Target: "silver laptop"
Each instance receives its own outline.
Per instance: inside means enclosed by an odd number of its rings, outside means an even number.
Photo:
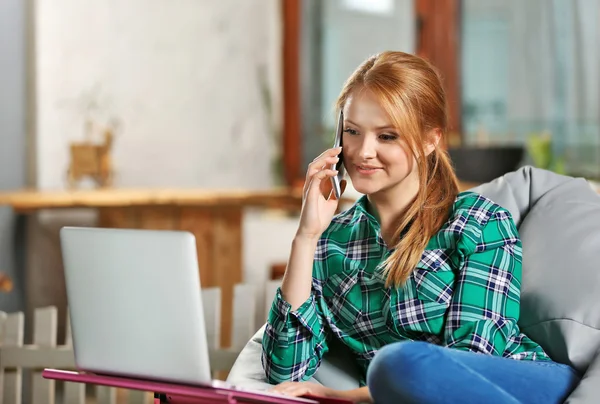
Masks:
[[[189,232],[63,227],[60,234],[76,366],[80,370],[97,374],[223,388],[278,398],[278,402],[303,403],[317,403],[311,399],[295,397],[284,397],[279,394],[233,386],[225,382],[211,379],[207,342],[202,303],[195,237]]]
[[[188,232],[83,228],[66,227],[61,229],[60,235],[76,365],[78,369],[90,372],[193,384],[212,384],[201,295],[195,237]]]

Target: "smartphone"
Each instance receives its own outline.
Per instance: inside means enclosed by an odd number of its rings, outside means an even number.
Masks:
[[[342,191],[341,190],[341,182],[344,176],[343,153],[342,151],[338,156],[339,160],[336,164],[332,165],[331,169],[338,170],[338,175],[331,177],[334,193],[337,199],[340,199]],[[340,109],[336,131],[334,144],[334,148],[342,146],[343,130],[343,113]]]

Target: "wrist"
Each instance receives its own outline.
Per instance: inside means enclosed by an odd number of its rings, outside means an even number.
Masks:
[[[298,244],[308,245],[312,246],[312,245],[316,246],[320,237],[320,235],[313,235],[303,234],[299,232],[297,232],[294,237],[293,242],[293,244],[299,245]]]
[[[342,390],[344,391],[336,390],[331,389],[331,398],[341,399],[350,401],[355,404],[366,403],[371,403],[373,402],[367,387],[350,390]]]

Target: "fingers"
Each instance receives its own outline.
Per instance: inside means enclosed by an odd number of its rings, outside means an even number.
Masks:
[[[328,156],[338,156],[342,149],[341,145],[340,147],[328,149],[322,153],[314,159],[313,158],[313,162],[317,162],[316,161]]]
[[[330,168],[334,166],[339,161],[339,157],[335,156],[328,156],[316,161],[315,161],[308,166],[306,177],[305,184],[310,182],[313,176],[320,171],[326,168]]]
[[[306,181],[309,182],[312,177],[317,173],[325,168],[329,168],[336,164],[340,159],[337,157],[328,157],[321,160],[314,162],[310,164],[307,171]]]
[[[317,169],[317,170],[321,169],[328,164],[336,164],[339,160],[339,155],[341,152],[341,147],[338,148],[330,149],[323,153],[312,161],[308,166],[307,173],[307,178],[309,178],[311,174],[310,171]]]
[[[312,161],[308,166],[305,182],[305,187],[304,191],[306,191],[307,185],[315,174],[324,168],[328,165],[336,164],[339,160],[338,156],[343,148],[340,147],[336,148],[328,149]]]
[[[305,187],[305,192],[304,194],[305,198],[310,194],[311,190],[316,190],[320,192],[321,184],[324,179],[328,177],[333,177],[338,175],[338,171],[330,169],[322,169],[315,174],[310,181]]]
[[[338,170],[328,169],[322,169],[314,175],[313,180],[317,180],[321,181],[327,177],[332,177],[338,174]]]
[[[311,391],[309,386],[303,383],[291,382],[285,382],[274,387],[271,391],[290,396],[300,396],[311,393]]]
[[[289,396],[298,397],[312,393],[310,389],[306,387],[299,386],[297,387],[291,388],[283,393],[284,394]]]

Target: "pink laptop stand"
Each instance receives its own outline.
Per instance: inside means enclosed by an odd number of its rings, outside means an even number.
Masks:
[[[42,373],[43,377],[47,379],[107,386],[128,389],[145,391],[154,393],[154,404],[234,404],[253,403],[286,404],[302,403],[309,404],[346,404],[350,401],[318,397],[294,398],[264,392],[255,392],[230,388],[209,386],[205,387],[171,383],[149,381],[122,377],[101,375],[53,369],[45,369]]]

